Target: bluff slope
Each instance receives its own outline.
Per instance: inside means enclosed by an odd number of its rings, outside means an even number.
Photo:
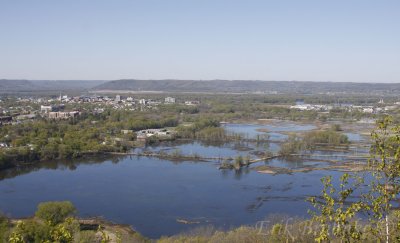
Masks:
[[[97,91],[101,90],[146,91],[185,92],[236,92],[240,93],[245,92],[267,92],[276,91],[282,93],[324,93],[328,92],[353,93],[400,94],[400,83],[361,83],[339,82],[320,82],[298,81],[269,81],[223,80],[209,80],[205,81],[193,80],[145,80],[125,79],[106,82],[93,88]]]

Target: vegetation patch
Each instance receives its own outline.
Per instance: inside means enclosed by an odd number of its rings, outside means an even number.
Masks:
[[[299,136],[292,133],[288,138],[282,145],[279,154],[284,157],[289,157],[293,155],[297,154],[302,151],[312,151],[322,147],[329,147],[333,148],[339,146],[343,148],[343,146],[347,147],[350,143],[350,142],[347,136],[338,132],[331,130],[324,131],[314,131],[306,132],[303,136]]]

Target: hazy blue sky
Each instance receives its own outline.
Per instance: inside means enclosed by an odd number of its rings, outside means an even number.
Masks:
[[[400,82],[400,0],[394,0],[292,0],[259,0],[144,0],[140,1],[128,0],[0,0],[0,78],[51,79],[116,79],[123,78],[156,79],[172,78],[185,79],[250,79],[273,80],[307,80],[371,82]]]

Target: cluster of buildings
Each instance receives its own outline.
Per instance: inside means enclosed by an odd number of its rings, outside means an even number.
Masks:
[[[177,102],[176,98],[172,97],[165,97],[164,100],[145,99],[141,98],[136,99],[130,96],[128,97],[122,97],[120,94],[113,97],[93,95],[91,96],[78,96],[72,97],[60,94],[59,98],[46,98],[42,97],[18,98],[9,102],[13,106],[2,106],[2,102],[0,100],[0,125],[11,124],[17,124],[21,122],[31,120],[40,117],[47,119],[53,119],[57,120],[75,118],[82,114],[81,113],[82,109],[86,112],[90,112],[96,114],[102,113],[105,109],[109,108],[117,110],[128,110],[132,111],[139,110],[149,110],[153,109],[158,110],[157,106],[163,104],[176,104]],[[91,105],[80,109],[81,111],[77,110],[72,110],[66,111],[66,106],[71,107],[75,107],[75,104],[86,104]],[[200,102],[195,100],[190,100],[180,103],[190,106],[195,106],[200,104]]]
[[[153,136],[156,136],[160,138],[172,138],[173,136],[173,132],[169,130],[164,128],[165,129],[148,129],[139,131],[135,134],[137,135],[137,140],[145,140]]]
[[[130,96],[128,97],[122,97],[121,95],[117,95],[114,97],[94,95],[90,96],[77,96],[71,97],[67,95],[61,95],[57,98],[53,98],[47,99],[42,97],[38,98],[17,98],[17,102],[21,103],[28,103],[34,104],[41,105],[41,112],[54,112],[62,109],[63,104],[81,104],[85,103],[98,104],[120,108],[132,107],[135,105],[150,105],[169,104],[173,104],[177,103],[176,98],[172,97],[165,97],[164,100],[145,99],[141,98],[136,99]],[[183,104],[190,105],[197,105],[201,103],[198,101],[184,101]],[[28,106],[25,104],[24,107]],[[58,104],[60,105],[53,105]]]
[[[49,112],[47,117],[50,119],[65,119],[74,118],[78,117],[81,113],[78,111],[71,111],[63,112],[57,111],[59,112]]]
[[[298,105],[290,106],[291,109],[295,109],[303,111],[328,111],[332,109],[334,107],[330,105],[321,105],[303,104],[296,104]]]
[[[77,111],[64,111],[65,105],[63,104],[59,104],[57,105],[41,105],[40,110],[41,116],[50,119],[56,119],[54,120],[64,119],[75,118],[81,114],[81,112]]]
[[[63,103],[93,103],[116,104],[120,103],[143,104],[175,104],[176,102],[176,98],[172,97],[166,97],[163,102],[159,100],[147,99],[136,99],[130,96],[125,98],[120,95],[116,95],[115,97],[101,96],[93,95],[95,96],[79,96],[75,97],[61,96],[61,94],[58,100],[59,101]],[[191,105],[197,104],[201,103],[198,101],[186,101],[183,103]]]
[[[348,111],[359,111],[365,113],[375,114],[383,112],[385,112],[393,110],[400,108],[400,102],[397,102],[392,105],[384,105],[384,104],[383,100],[380,100],[376,106],[368,105],[363,105],[365,106],[359,105],[345,104],[335,105],[303,104],[303,103],[290,106],[290,109],[294,109],[302,111],[329,111],[333,109],[340,109]]]
[[[78,111],[64,111],[65,107],[62,103],[59,105],[42,105],[37,109],[32,109],[30,106],[24,107],[23,106],[9,107],[6,109],[0,109],[0,125],[13,125],[18,124],[24,122],[31,121],[39,117],[50,119],[56,119],[54,120],[74,118],[80,115],[82,113]]]
[[[8,106],[3,104],[3,100],[0,100],[0,126],[5,125],[11,125],[20,123],[26,120],[31,120],[37,117],[35,113],[36,109],[32,107],[31,103],[22,103],[18,100],[17,102],[13,103],[12,102],[12,106]]]
[[[144,140],[148,138],[153,136],[157,136],[163,138],[170,138],[173,136],[173,132],[170,130],[166,128],[161,128],[163,129],[148,129],[137,131],[136,134],[138,140]],[[133,134],[136,132],[133,130],[121,130],[122,135]]]
[[[112,144],[128,144],[132,143],[132,142],[135,136],[136,137],[136,141],[143,142],[145,142],[152,137],[157,137],[157,139],[164,140],[168,140],[174,138],[175,134],[175,132],[174,131],[167,128],[163,128],[159,129],[149,129],[141,130],[136,132],[133,130],[121,130],[121,135],[124,135],[119,137],[106,138],[102,143],[103,145]],[[131,136],[128,135],[133,135]]]
[[[60,103],[69,104],[73,104],[77,103],[79,104],[84,103],[88,103],[109,106],[115,109],[122,109],[135,110],[139,109],[142,110],[147,107],[148,108],[155,107],[161,104],[173,104],[177,103],[176,98],[172,97],[167,97],[163,100],[146,99],[142,98],[136,99],[130,96],[128,97],[123,97],[120,95],[116,95],[115,97],[92,95],[94,96],[81,96],[75,97],[61,96],[57,99]],[[198,101],[186,101],[182,104],[189,105],[197,105],[201,103]]]

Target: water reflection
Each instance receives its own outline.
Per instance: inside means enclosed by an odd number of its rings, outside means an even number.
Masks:
[[[321,158],[274,159],[266,162],[262,162],[236,170],[218,170],[218,160],[211,160],[207,162],[181,161],[172,161],[150,157],[128,156],[118,157],[96,157],[88,159],[44,162],[7,170],[0,171],[0,209],[13,217],[31,216],[39,202],[53,200],[70,200],[75,204],[82,216],[102,216],[115,222],[130,224],[147,236],[156,237],[178,233],[200,225],[212,224],[219,228],[226,228],[253,223],[277,212],[306,217],[310,205],[304,201],[309,196],[319,193],[321,189],[320,178],[325,175],[332,175],[335,181],[343,173],[335,171],[310,171],[306,173],[280,174],[273,175],[257,173],[254,168],[260,165],[277,166],[285,168],[306,168],[327,165]],[[215,144],[187,141],[161,143],[157,146],[149,146],[134,151],[172,151],[179,148],[185,154],[195,153],[211,157],[215,156],[232,157],[249,154],[255,158],[267,150],[277,152],[281,143],[272,141],[266,142],[248,142]],[[231,125],[245,131],[257,131],[257,125]],[[179,224],[176,219],[185,219],[201,222],[196,225]],[[302,126],[294,129],[309,129],[311,126]],[[321,155],[336,155],[322,151]],[[284,127],[274,129],[278,131],[288,129]]]
[[[72,171],[77,169],[80,164],[85,164],[89,165],[102,163],[106,161],[110,161],[115,164],[124,159],[124,156],[93,156],[95,157],[77,159],[69,160],[59,160],[39,162],[34,163],[8,169],[4,170],[0,170],[0,180],[16,177],[17,176],[44,169],[53,170],[70,170]]]

